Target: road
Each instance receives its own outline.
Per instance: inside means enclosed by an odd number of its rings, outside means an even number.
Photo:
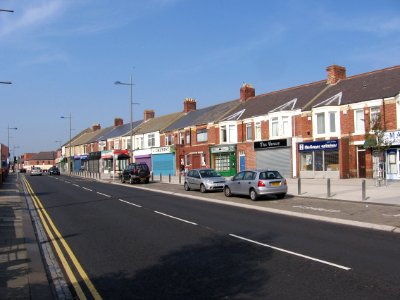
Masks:
[[[63,176],[56,177],[44,176],[32,177],[26,176],[29,185],[61,236],[53,239],[66,242],[77,261],[72,260],[65,247],[61,251],[79,284],[70,284],[71,292],[78,296],[77,285],[88,298],[124,299],[400,299],[400,246],[398,234],[356,228],[228,206],[137,189],[128,185],[122,186]]]

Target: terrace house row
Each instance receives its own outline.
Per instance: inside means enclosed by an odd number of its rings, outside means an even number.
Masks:
[[[116,151],[127,151],[132,135],[135,160],[147,162],[155,174],[169,174],[174,175],[182,171],[200,167],[213,167],[226,177],[246,168],[272,168],[280,170],[286,177],[325,178],[374,177],[382,166],[390,179],[400,179],[400,66],[347,77],[345,67],[334,65],[327,67],[327,79],[260,95],[255,95],[255,90],[249,83],[241,86],[239,98],[212,106],[198,109],[195,99],[185,98],[183,111],[160,117],[155,117],[154,111],[145,111],[143,121],[136,121],[132,131],[114,137],[114,141],[103,143],[104,147],[81,148],[83,152],[78,154],[90,157],[93,150],[102,151],[96,155],[104,161],[97,164],[105,169],[103,151],[113,151],[114,162],[122,166],[119,161],[126,161],[130,153],[125,152],[123,157],[115,156]],[[371,140],[372,127],[378,123],[387,147],[380,158],[374,151],[375,144]],[[68,142],[63,148],[63,154],[68,153]],[[90,136],[90,130],[81,136]],[[112,132],[120,125],[114,124]],[[385,164],[378,165],[378,159]],[[78,137],[72,144],[77,144]]]

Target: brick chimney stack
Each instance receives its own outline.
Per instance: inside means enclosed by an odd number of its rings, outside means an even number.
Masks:
[[[326,68],[327,74],[327,84],[336,84],[339,80],[346,79],[346,68],[341,66],[335,65],[331,65]]]
[[[243,102],[247,101],[250,98],[255,97],[255,91],[254,87],[251,84],[243,83],[242,87],[240,89],[240,101]]]
[[[122,126],[123,124],[123,119],[121,118],[115,118],[114,121],[114,126]]]
[[[192,111],[196,111],[196,100],[192,98],[185,98],[184,101],[184,113],[186,113]]]
[[[101,129],[101,125],[98,123],[94,124],[92,126],[92,131],[96,131]]]
[[[155,113],[154,110],[144,110],[144,121],[147,121],[154,118],[155,117]]]

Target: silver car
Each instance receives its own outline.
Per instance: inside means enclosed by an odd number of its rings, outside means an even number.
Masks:
[[[233,195],[249,195],[250,199],[254,201],[260,197],[266,195],[276,195],[280,199],[284,198],[287,193],[288,188],[286,179],[282,177],[278,171],[272,170],[248,170],[237,173],[231,180],[225,182],[224,191],[225,196],[229,197]]]
[[[223,190],[225,182],[225,178],[223,177],[213,169],[194,169],[189,171],[185,177],[184,188],[187,192],[192,189],[196,189],[200,190],[200,192],[204,193],[208,191],[220,190],[221,191]]]
[[[33,167],[31,170],[30,175],[33,176],[41,176],[42,174],[42,169],[38,167]]]

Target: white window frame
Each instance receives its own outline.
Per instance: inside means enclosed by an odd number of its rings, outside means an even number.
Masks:
[[[269,116],[269,124],[270,122],[269,131],[269,136],[271,139],[276,138],[287,138],[292,136],[292,114],[290,114],[286,112],[287,113],[271,113]]]
[[[372,106],[371,105],[369,114],[370,116],[370,127],[372,131],[372,128],[377,119],[378,119],[381,112],[381,107],[379,106]],[[374,118],[375,116],[376,118],[376,119]]]
[[[257,121],[255,122],[254,139],[256,141],[260,141],[262,138],[262,132],[261,121]]]
[[[245,132],[246,136],[245,137],[246,141],[251,141],[253,138],[253,136],[252,123],[246,123],[245,126]]]
[[[208,129],[206,128],[199,128],[201,129],[197,129],[196,134],[196,142],[200,143],[207,142],[208,140]]]
[[[220,125],[220,143],[223,144],[233,143],[237,143],[237,126],[236,122],[227,122]],[[223,140],[222,130],[226,130],[226,141]]]
[[[155,135],[155,133],[151,133],[147,134],[147,145],[149,148],[154,147],[156,146]]]
[[[359,134],[364,134],[365,132],[365,123],[364,108],[361,108],[353,110],[354,114],[354,133]]]
[[[314,137],[318,138],[325,137],[329,138],[330,137],[336,137],[340,135],[340,107],[336,106],[334,107],[319,107],[313,110],[312,114],[313,132]],[[324,117],[323,123],[324,125],[322,132],[318,132],[319,127],[318,126],[318,117],[319,115]],[[332,114],[334,117],[334,122],[335,129],[333,132],[331,126]]]

